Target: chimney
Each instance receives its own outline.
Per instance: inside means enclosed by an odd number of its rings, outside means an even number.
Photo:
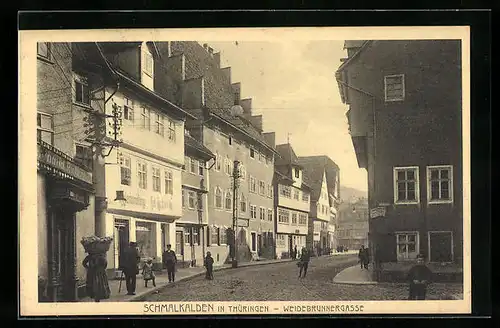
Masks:
[[[209,47],[208,48],[208,53],[211,54],[209,55],[213,57],[214,51],[213,53],[213,48]]]
[[[275,140],[275,132],[268,132],[263,134],[264,138],[268,144],[274,148],[276,147]]]
[[[214,54],[213,57],[216,64],[217,68],[220,68],[220,64],[221,56],[220,52],[218,52]]]
[[[255,116],[251,116],[250,115],[249,120],[256,129],[260,132],[262,132],[263,125],[262,117],[263,119],[262,115],[257,115]]]
[[[237,82],[239,83],[235,83],[231,84],[232,91],[233,95],[234,105],[242,105],[240,104],[241,96],[241,83]]]
[[[203,47],[205,50],[206,52],[208,47],[208,44],[205,43],[204,42]]]
[[[247,99],[242,99],[240,100],[240,104],[242,107],[243,108],[245,117],[250,117],[252,113],[252,98],[245,98]]]
[[[226,68],[222,68],[221,70],[223,74],[228,82],[226,83],[231,84],[231,67],[224,67]]]

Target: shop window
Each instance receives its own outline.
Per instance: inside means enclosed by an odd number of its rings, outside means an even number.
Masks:
[[[45,142],[53,146],[54,140],[53,119],[52,115],[40,112],[38,112],[37,115],[37,139]]]
[[[136,222],[136,237],[137,245],[141,258],[150,257],[154,257],[156,253],[154,248],[156,237],[155,232],[153,228],[153,223],[145,222]]]

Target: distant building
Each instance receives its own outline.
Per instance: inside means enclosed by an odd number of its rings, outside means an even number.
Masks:
[[[380,263],[402,263],[414,260],[418,253],[423,253],[429,262],[451,262],[462,263],[463,253],[462,154],[462,77],[460,40],[441,40],[389,41],[381,40],[361,42],[345,41],[348,57],[341,65],[336,74],[342,101],[350,106],[347,114],[350,131],[359,166],[368,171],[368,191],[370,214],[370,245],[377,269]]]
[[[358,250],[363,245],[368,248],[369,217],[368,202],[367,198],[361,198],[353,201],[342,202],[339,206],[339,211],[336,234],[337,238],[338,246],[342,246],[350,250]]]
[[[295,248],[299,251],[306,246],[306,241],[308,233],[308,229],[310,205],[310,197],[311,189],[303,180],[303,167],[299,164],[298,159],[290,143],[275,146],[280,156],[275,162],[274,192],[275,208],[276,254],[277,258],[284,258],[289,257],[291,253]]]
[[[311,193],[307,243],[308,247],[314,249],[316,253],[327,253],[336,248],[337,244],[335,233],[336,223],[340,198],[339,190],[340,186],[340,170],[337,164],[327,156],[322,155],[316,156],[298,157],[298,163],[303,167],[304,177],[304,182],[312,189]]]

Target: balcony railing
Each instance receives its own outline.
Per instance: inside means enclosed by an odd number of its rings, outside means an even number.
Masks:
[[[79,163],[69,156],[51,145],[41,140],[37,140],[37,164],[38,168],[61,178],[64,178],[81,182],[91,185],[92,183],[92,173],[83,165]]]

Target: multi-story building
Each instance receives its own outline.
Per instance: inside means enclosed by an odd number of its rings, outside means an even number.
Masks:
[[[275,208],[276,254],[277,258],[287,258],[295,248],[299,251],[306,246],[306,240],[308,232],[308,227],[310,204],[310,187],[303,180],[303,170],[291,145],[287,143],[275,146],[280,156],[275,162],[274,194]]]
[[[336,247],[335,229],[339,202],[340,169],[327,155],[299,157],[298,162],[303,168],[304,176],[304,180],[312,189],[311,193],[307,244],[308,248],[312,248],[317,254],[326,254]]]
[[[339,205],[336,235],[337,237],[338,245],[351,250],[358,250],[363,245],[368,248],[368,239],[369,223],[368,218],[369,214],[367,198],[361,198],[356,200],[343,202]]]
[[[176,240],[177,244],[175,247],[179,265],[182,261],[184,265],[197,266],[203,265],[203,260],[207,243],[206,236],[206,227],[208,223],[208,211],[207,207],[208,199],[208,191],[206,187],[209,171],[206,163],[213,163],[215,155],[198,141],[191,136],[186,129],[184,138],[185,144],[185,162],[184,169],[182,173],[182,203],[183,213],[181,218],[176,221]]]
[[[254,257],[274,258],[274,227],[272,183],[274,168],[274,135],[263,133],[262,116],[252,115],[251,99],[240,99],[240,83],[231,83],[231,68],[220,68],[220,53],[214,53],[211,47],[194,42],[185,42],[159,42],[158,47],[166,61],[163,67],[165,74],[159,75],[155,83],[159,92],[193,114],[197,118],[186,123],[186,128],[193,137],[198,140],[217,157],[206,184],[209,193],[208,202],[208,212],[209,224],[206,232],[207,250],[210,250],[218,265],[231,259],[230,246],[233,242],[233,222],[237,225],[237,257],[239,261],[247,261]],[[236,160],[239,176],[236,189],[234,185],[233,171]],[[238,220],[232,220],[235,213]]]
[[[86,116],[84,109],[93,105],[93,100],[89,98],[89,88],[83,88],[76,76],[78,69],[73,60],[73,48],[71,44],[63,43],[50,43],[40,42],[37,46],[37,179],[37,229],[39,301],[73,301],[85,294],[85,270],[80,264],[86,255],[79,241],[82,237],[94,234],[94,194],[92,170],[92,159],[86,146],[85,135],[80,125],[82,118]]]
[[[342,100],[349,106],[347,113],[350,131],[359,166],[368,171],[368,193],[370,212],[370,242],[376,266],[381,262],[390,263],[411,261],[421,252],[429,262],[462,262],[463,251],[462,158],[462,106],[461,45],[459,40],[430,40],[402,41],[345,41],[348,56],[339,67],[336,75]]]
[[[98,75],[91,76],[82,70],[79,81],[93,91],[91,98],[96,99],[93,116],[103,117],[105,129],[106,139],[116,131],[106,115],[112,115],[115,106],[121,109],[120,146],[106,147],[104,160],[94,162],[94,182],[97,200],[96,213],[96,235],[114,236],[114,244],[108,255],[108,271],[117,273],[122,256],[122,252],[131,241],[136,241],[142,259],[153,258],[155,265],[160,266],[162,251],[167,243],[175,244],[175,221],[182,216],[181,195],[181,171],[184,164],[184,121],[192,116],[154,91],[154,76],[159,72],[157,68],[161,63],[160,55],[154,42],[108,42],[99,44],[93,43],[82,43],[76,45],[82,66],[93,62],[109,68]]]

